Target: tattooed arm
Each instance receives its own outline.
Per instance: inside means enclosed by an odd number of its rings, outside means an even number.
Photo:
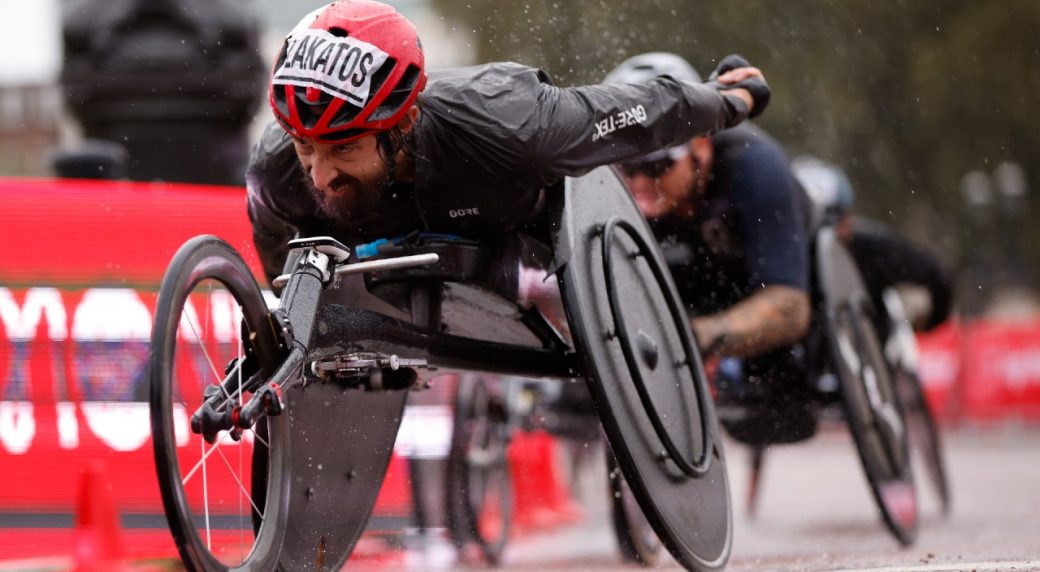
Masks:
[[[810,303],[808,294],[801,289],[782,285],[769,285],[724,311],[713,315],[692,318],[691,323],[702,352],[708,351],[728,356],[749,357],[796,342],[807,333],[810,321]]]

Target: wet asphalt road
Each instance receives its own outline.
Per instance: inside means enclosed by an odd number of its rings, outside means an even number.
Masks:
[[[923,467],[917,466],[921,526],[915,545],[902,549],[882,525],[848,434],[837,428],[804,443],[772,448],[766,458],[757,517],[750,519],[745,508],[748,473],[748,450],[737,444],[726,442],[735,521],[734,545],[727,571],[770,570],[1040,570],[1040,428],[978,429],[947,431],[946,446],[953,498],[952,513],[943,518],[936,495],[924,478]],[[619,570],[640,568],[621,563],[610,526],[604,474],[596,453],[589,464],[576,475],[576,493],[586,516],[580,523],[517,538],[508,546],[502,570]],[[411,549],[390,567],[414,570],[487,569],[484,565],[458,561],[447,542],[434,540],[423,550]],[[655,568],[665,570],[681,569],[666,555]],[[357,562],[346,570],[372,568]]]

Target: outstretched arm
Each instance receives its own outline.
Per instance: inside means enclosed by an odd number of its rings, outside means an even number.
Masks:
[[[578,176],[600,165],[619,162],[663,148],[676,145],[738,124],[768,101],[768,89],[758,68],[746,66],[727,70],[711,84],[690,83],[663,76],[638,84],[614,84],[561,88],[545,83],[540,84],[531,110],[532,118],[524,127],[531,129],[530,164],[543,166],[549,176]],[[743,86],[752,86],[754,94]]]
[[[808,294],[799,288],[779,285],[765,287],[726,310],[715,315],[691,318],[691,323],[702,352],[741,357],[752,356],[796,342],[806,335],[810,321],[810,303]]]

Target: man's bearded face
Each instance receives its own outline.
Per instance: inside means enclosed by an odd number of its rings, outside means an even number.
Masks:
[[[308,139],[294,139],[294,146],[304,171],[306,185],[326,218],[339,224],[353,224],[369,220],[377,215],[376,210],[381,194],[390,182],[389,168],[379,152],[376,137],[371,135],[346,144],[327,144]]]
[[[386,176],[364,180],[342,173],[329,182],[324,191],[316,187],[310,174],[306,173],[304,179],[307,187],[319,206],[324,217],[337,224],[349,224],[369,220],[377,215],[377,207],[381,194],[388,184],[388,180]]]

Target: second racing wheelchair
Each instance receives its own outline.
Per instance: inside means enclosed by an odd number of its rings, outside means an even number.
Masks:
[[[870,487],[885,524],[900,543],[909,544],[915,539],[917,525],[917,505],[908,447],[910,442],[920,451],[945,508],[949,500],[938,432],[916,374],[916,345],[898,295],[893,291],[886,292],[880,308],[869,294],[852,254],[830,225],[822,224],[814,234],[813,271],[813,328],[805,343],[807,355],[804,381],[804,408],[814,417],[841,417],[851,432]],[[648,565],[657,561],[661,545],[608,451],[608,465],[613,527],[623,559]],[[487,392],[486,379],[481,391],[470,385],[472,392],[488,399],[490,411],[480,419],[481,434],[501,435],[498,444],[503,447],[515,422],[508,399],[498,400]],[[754,510],[766,448],[771,444],[810,437],[811,432],[798,436],[765,437],[766,441],[751,443],[752,478],[748,501],[750,510]],[[453,456],[461,466],[456,472],[477,471],[486,479],[493,474],[507,475],[504,451],[498,465],[474,464],[461,451]],[[500,531],[491,539],[474,522],[470,534],[494,563],[499,558],[505,540]],[[464,486],[458,495],[467,499],[472,515],[487,509],[480,502],[502,497],[468,493]]]

